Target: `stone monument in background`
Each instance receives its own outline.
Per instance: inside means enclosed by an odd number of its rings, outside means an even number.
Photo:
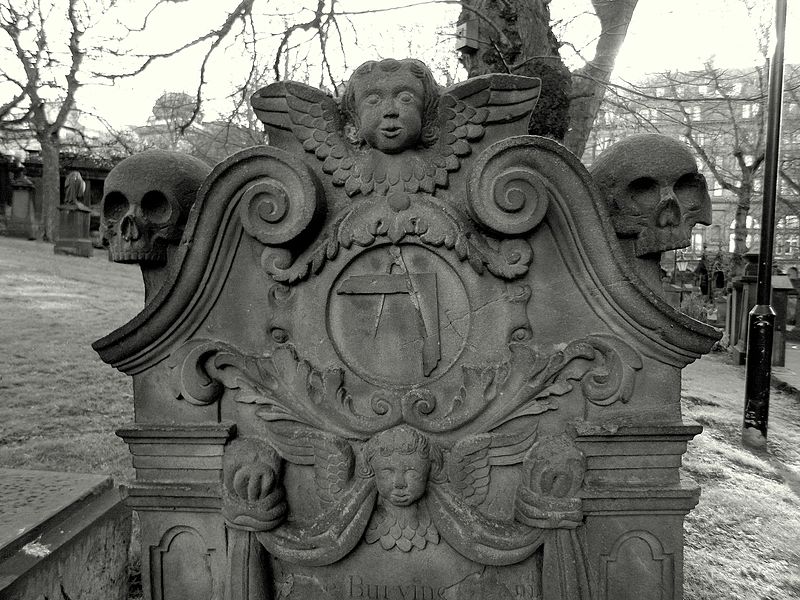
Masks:
[[[57,207],[59,217],[54,246],[54,253],[88,257],[92,256],[92,246],[90,234],[90,227],[91,209],[83,203],[86,188],[86,184],[78,171],[71,171],[65,179],[64,188],[64,202]]]
[[[245,149],[216,166],[202,184],[180,170],[168,176],[198,190],[180,242],[172,241],[160,285],[138,317],[93,345],[104,361],[133,377],[137,422],[119,432],[131,448],[137,476],[128,498],[141,517],[143,586],[147,600],[386,599],[667,600],[682,596],[683,517],[698,501],[699,487],[679,474],[681,456],[700,426],[681,422],[680,369],[710,349],[718,332],[671,309],[644,279],[655,247],[641,254],[637,243],[622,247],[604,194],[578,160],[555,141],[523,134],[540,93],[538,79],[490,74],[441,90],[421,61],[370,61],[356,69],[340,102],[313,88],[293,82],[274,83],[253,95],[252,106],[267,129],[270,145]],[[163,188],[166,176],[132,164],[124,179],[138,190]],[[124,187],[108,189],[104,201],[105,227],[120,230],[119,196],[131,197]],[[673,227],[675,206],[669,205],[671,220],[643,218],[651,228]]]

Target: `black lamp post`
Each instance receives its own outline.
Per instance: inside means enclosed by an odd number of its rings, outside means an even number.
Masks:
[[[770,67],[763,196],[762,221],[758,270],[756,303],[749,316],[746,368],[745,401],[742,437],[743,444],[761,449],[766,446],[770,391],[773,334],[776,314],[771,305],[771,283],[775,211],[780,143],[781,115],[783,94],[784,45],[787,4],[786,0],[776,0],[775,49]]]

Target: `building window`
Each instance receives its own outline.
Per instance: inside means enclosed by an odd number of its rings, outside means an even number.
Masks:
[[[751,216],[749,214],[746,218],[745,225],[746,229],[745,244],[746,250],[755,248],[760,242],[759,232],[760,226],[759,222]],[[731,232],[729,236],[729,252],[735,252],[735,218],[730,224],[729,228]]]
[[[800,242],[800,218],[796,215],[788,215],[778,220],[776,225],[775,248],[775,255],[782,254],[792,256],[796,256]]]
[[[693,232],[692,237],[692,252],[697,255],[701,255],[703,251],[704,241],[704,236],[702,232]]]

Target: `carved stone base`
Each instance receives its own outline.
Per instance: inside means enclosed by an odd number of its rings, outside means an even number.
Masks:
[[[586,531],[591,567],[596,575],[596,591],[598,600],[679,600],[682,596],[683,566],[683,518],[699,501],[700,489],[693,481],[680,477],[679,468],[688,440],[703,431],[699,425],[606,428],[581,424],[576,442],[587,456],[587,484],[583,492],[583,505],[586,516]]]
[[[219,485],[222,463],[223,447],[235,429],[230,423],[181,426],[169,424],[139,424],[118,430],[117,434],[129,444],[137,474],[137,482],[129,488],[126,503],[139,513],[142,536],[142,584],[144,597],[148,600],[207,599],[221,599],[225,576],[226,554],[226,533],[221,514],[221,490]]]

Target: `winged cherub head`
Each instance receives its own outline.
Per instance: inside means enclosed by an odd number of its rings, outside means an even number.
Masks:
[[[441,457],[437,448],[431,444],[427,437],[412,427],[401,425],[379,433],[366,443],[364,449],[365,461],[368,467],[368,474],[374,474],[379,497],[396,506],[410,506],[424,495],[432,468],[438,472],[441,466]]]
[[[429,69],[420,61],[413,59],[386,59],[381,61],[369,61],[358,67],[349,80],[343,100],[342,108],[357,129],[356,135],[360,141],[386,154],[394,154],[419,145],[430,146],[436,141],[437,133],[435,123],[439,94],[438,87]]]

